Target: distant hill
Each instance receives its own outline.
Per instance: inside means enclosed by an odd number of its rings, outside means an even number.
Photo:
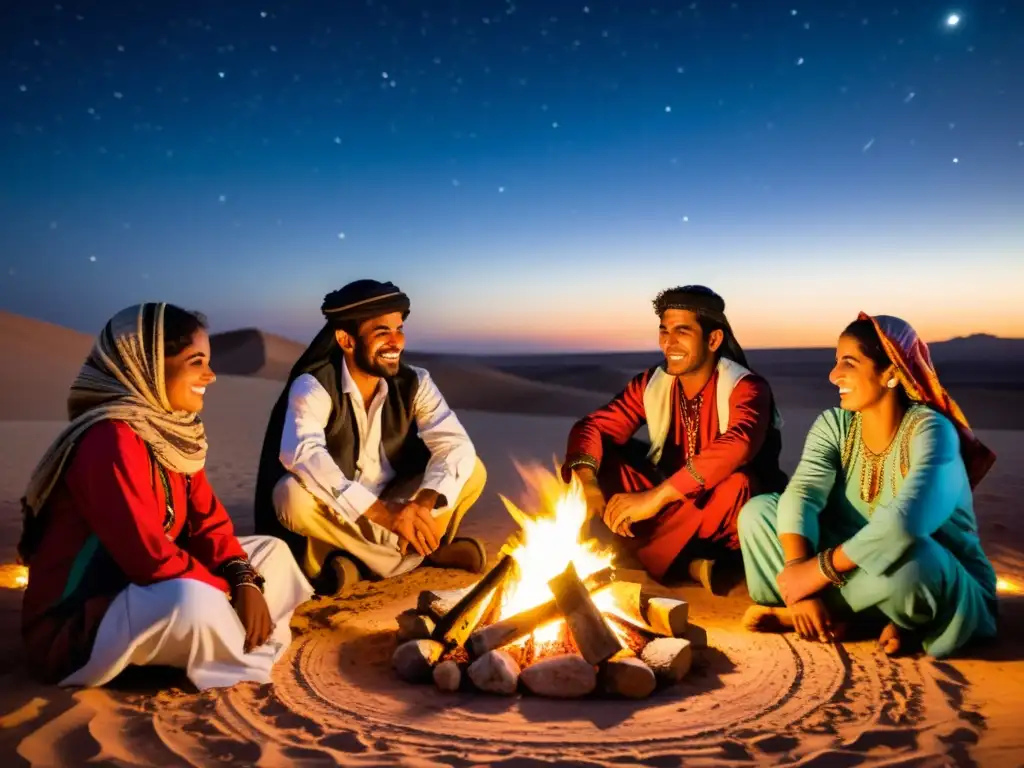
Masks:
[[[212,334],[210,339],[212,362],[215,371],[228,375],[240,375],[279,380],[285,380],[291,368],[306,347],[301,343],[251,328]]]
[[[637,372],[660,361],[659,351],[644,352],[513,355],[462,355],[407,352],[408,362],[428,368],[453,408],[579,416],[605,402]],[[64,420],[67,391],[93,343],[93,336],[0,310],[0,352],[5,362],[0,384],[0,420]],[[980,334],[934,343],[930,347],[943,379],[969,414],[978,414],[980,427],[1019,428],[1024,424],[1024,340]],[[833,348],[749,350],[750,364],[769,379],[784,405],[823,407],[834,401],[834,389],[826,379],[834,358]],[[282,381],[306,345],[250,327],[211,335],[214,368],[219,374]]]
[[[426,367],[452,407],[503,412],[524,412],[557,415],[579,415],[603,403],[607,398],[590,392],[549,382],[530,380],[478,363],[472,358],[451,358],[437,355],[418,355],[411,353],[405,359],[411,364]],[[284,381],[306,345],[250,328],[211,335],[211,349],[215,371],[223,374],[257,377]]]

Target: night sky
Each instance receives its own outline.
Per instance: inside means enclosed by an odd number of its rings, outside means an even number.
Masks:
[[[932,340],[981,331],[1024,337],[1024,1],[970,2],[707,0],[692,2],[505,0],[242,2],[39,2],[5,4],[0,80],[0,308],[94,332],[114,311],[141,300],[166,300],[203,310],[219,331],[252,324],[305,342],[321,323],[318,307],[324,293],[362,276],[397,282],[412,298],[408,344],[421,350],[648,349],[657,341],[651,299],[661,287],[697,282],[719,290],[742,343],[750,347],[830,344],[858,310],[902,315]]]

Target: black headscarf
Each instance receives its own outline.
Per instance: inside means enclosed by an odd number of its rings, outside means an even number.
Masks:
[[[732,329],[725,314],[725,303],[722,297],[709,288],[699,285],[690,285],[668,289],[658,294],[653,303],[656,314],[661,317],[667,309],[687,310],[711,320],[722,328],[724,337],[720,350],[722,356],[732,360],[746,368],[749,368],[745,354]]]
[[[326,365],[339,365],[343,355],[336,339],[336,330],[344,330],[355,335],[360,322],[373,317],[400,311],[405,319],[410,311],[410,299],[394,283],[365,279],[355,281],[325,296],[321,307],[326,323],[292,367],[283,389],[271,412],[261,452],[256,485],[254,508],[255,532],[260,535],[272,535],[287,541],[300,563],[303,554],[305,539],[285,528],[278,520],[272,497],[275,484],[287,473],[279,459],[281,442],[290,388],[299,376],[316,371]],[[341,393],[331,393],[335,400]]]

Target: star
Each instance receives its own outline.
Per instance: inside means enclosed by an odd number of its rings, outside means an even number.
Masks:
[[[956,13],[952,13],[947,16],[946,21],[946,25],[951,28],[956,27],[960,24],[961,20],[961,16]]]
[[[93,263],[94,263],[98,260],[97,259],[95,255],[90,255],[89,257],[89,261]]]

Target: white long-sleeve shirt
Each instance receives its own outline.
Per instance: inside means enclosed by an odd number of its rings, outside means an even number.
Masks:
[[[367,409],[344,361],[341,365],[342,379],[342,396],[350,399],[359,438],[355,477],[347,478],[327,450],[325,432],[332,410],[332,397],[312,375],[305,374],[296,378],[290,388],[279,456],[282,465],[335,513],[353,522],[371,507],[396,474],[383,451],[381,435],[381,418],[388,391],[387,381],[383,379]],[[435,490],[449,505],[454,503],[475,466],[476,450],[467,433],[426,370],[414,367],[419,383],[412,407],[419,434],[431,454],[419,489]],[[435,517],[447,511],[440,505],[434,511]]]

